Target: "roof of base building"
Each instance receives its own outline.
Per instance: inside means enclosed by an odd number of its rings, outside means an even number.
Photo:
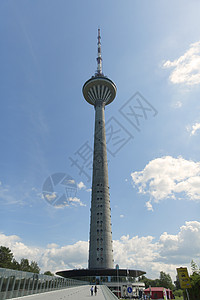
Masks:
[[[145,271],[137,270],[118,269],[72,269],[74,270],[70,270],[60,271],[56,272],[57,275],[67,278],[72,278],[88,276],[123,276],[127,277],[128,276],[133,277],[137,277],[147,273]]]
[[[150,292],[150,291],[154,292],[163,291],[163,289],[167,289],[165,290],[169,291],[171,290],[163,287],[150,287],[152,288],[148,288],[143,291]]]

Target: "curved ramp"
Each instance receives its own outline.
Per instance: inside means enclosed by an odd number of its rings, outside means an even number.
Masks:
[[[75,300],[93,299],[96,300],[114,300],[118,299],[109,289],[108,287],[104,285],[98,286],[98,291],[96,297],[95,295],[91,296],[90,291],[91,285],[74,287],[69,288],[55,291],[47,292],[41,294],[37,294],[16,298],[14,299],[34,300],[68,300],[66,299]]]

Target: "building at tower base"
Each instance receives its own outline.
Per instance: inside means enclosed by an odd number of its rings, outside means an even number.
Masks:
[[[83,281],[87,281],[92,285],[98,285],[100,284],[107,285],[111,290],[114,293],[119,297],[134,297],[139,296],[139,293],[145,289],[145,283],[138,281],[138,277],[147,273],[141,270],[125,269],[120,269],[114,268],[116,269],[78,269],[62,271],[57,272],[56,274],[65,278],[70,278]]]

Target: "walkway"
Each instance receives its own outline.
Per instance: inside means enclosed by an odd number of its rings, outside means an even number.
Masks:
[[[114,300],[118,299],[108,288],[107,286],[98,286],[98,291],[96,297],[95,295],[91,296],[90,294],[90,290],[91,286],[87,285],[85,286],[73,287],[71,288],[54,291],[38,294],[31,295],[18,298],[14,298],[14,299],[35,300],[68,300],[66,299],[75,300],[82,300],[86,299],[97,300]]]

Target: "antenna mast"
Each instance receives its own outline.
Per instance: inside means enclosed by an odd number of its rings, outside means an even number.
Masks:
[[[97,43],[98,47],[98,51],[97,62],[97,71],[96,75],[99,76],[103,75],[102,70],[102,64],[101,49],[101,39],[100,32],[100,28],[98,28],[98,45]]]

